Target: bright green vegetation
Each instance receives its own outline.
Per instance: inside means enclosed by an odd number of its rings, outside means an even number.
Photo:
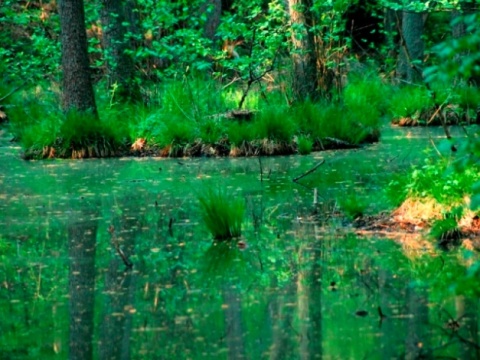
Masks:
[[[61,60],[59,14],[56,1],[4,0],[0,5],[0,72],[0,316],[0,357],[8,359],[70,359],[83,352],[86,358],[264,359],[295,358],[355,359],[366,358],[480,358],[478,323],[480,288],[479,230],[480,188],[480,109],[480,35],[478,2],[305,1],[275,0],[231,1],[187,0],[130,1],[114,14],[100,13],[105,2],[83,0],[89,54],[82,73],[93,78],[95,105],[68,89],[66,65]],[[418,25],[402,31],[399,21]],[[121,39],[107,39],[115,31],[122,32]],[[47,161],[21,161],[25,159],[51,159]],[[92,161],[59,160],[96,158]]]
[[[247,114],[251,119],[235,119],[228,105],[234,95],[228,91],[222,91],[214,82],[195,80],[166,84],[155,102],[159,106],[112,104],[105,98],[100,109],[100,123],[87,115],[71,114],[64,116],[57,107],[54,95],[39,87],[35,100],[30,93],[20,93],[13,97],[9,106],[10,129],[25,150],[26,158],[42,158],[55,156],[76,158],[144,154],[175,157],[207,155],[273,155],[299,153],[308,155],[311,151],[342,147],[354,147],[365,142],[377,141],[380,135],[381,114],[386,105],[383,93],[387,87],[378,81],[363,83],[355,82],[348,86],[344,101],[333,104],[300,104],[292,107],[284,104],[284,100],[272,93],[269,97],[278,104],[266,103],[252,94],[252,107]],[[89,148],[89,139],[97,138],[96,144],[104,144],[101,148]],[[132,144],[141,139],[143,143],[141,149],[131,151]],[[42,105],[38,104],[38,98],[43,99]]]
[[[2,55],[5,60],[0,66],[4,78],[0,86],[0,110],[8,113],[10,130],[21,145],[27,159],[102,157],[129,155],[151,155],[167,157],[198,156],[224,156],[308,154],[314,151],[336,148],[349,148],[379,140],[382,125],[390,121],[408,126],[447,123],[476,123],[480,93],[473,81],[477,75],[477,54],[469,50],[478,43],[477,15],[469,13],[450,22],[443,10],[450,12],[454,5],[441,2],[436,5],[417,3],[408,4],[404,10],[429,12],[424,37],[429,57],[422,66],[425,76],[420,83],[397,82],[393,75],[398,47],[387,27],[386,9],[399,11],[398,5],[386,1],[360,3],[348,0],[335,3],[314,3],[310,10],[315,20],[311,30],[316,44],[322,44],[315,52],[320,96],[297,100],[295,95],[291,54],[303,52],[292,45],[291,33],[298,30],[292,24],[286,3],[281,1],[236,1],[223,4],[218,19],[214,19],[215,5],[204,0],[182,1],[135,2],[134,16],[127,17],[121,28],[128,28],[121,43],[127,43],[126,57],[135,65],[130,83],[139,89],[140,99],[126,102],[121,96],[121,83],[108,84],[115,49],[102,47],[105,31],[100,6],[93,1],[84,0],[89,57],[93,73],[99,121],[86,114],[64,114],[62,110],[59,22],[56,2],[38,3],[7,1],[0,6],[0,13],[6,20],[2,25]],[[445,37],[459,23],[467,30],[462,37]],[[355,20],[367,16],[370,23],[357,30]],[[232,116],[234,110],[246,111],[246,117]],[[214,23],[213,33],[207,34],[207,28]]]

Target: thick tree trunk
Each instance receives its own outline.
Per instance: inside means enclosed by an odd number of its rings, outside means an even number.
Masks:
[[[293,76],[292,83],[295,100],[300,101],[304,101],[307,99],[316,99],[319,95],[318,86],[316,57],[314,37],[312,33],[309,29],[312,24],[312,17],[310,1],[304,0],[289,0],[289,11],[291,22],[291,35],[292,45],[291,55],[293,63]]]
[[[96,116],[96,108],[87,49],[87,41],[83,0],[63,0],[59,2],[59,9],[61,28],[62,58],[63,76],[63,104],[64,110],[68,111],[74,109],[84,112],[89,110]]]
[[[422,38],[424,26],[424,21],[423,14],[409,11],[403,11],[401,33],[401,44],[398,62],[397,65],[397,77],[402,80],[412,83],[420,82],[422,78],[422,64],[424,53],[424,42]]]
[[[108,89],[112,91],[115,99],[122,102],[129,101],[141,101],[141,95],[139,86],[134,79],[135,72],[133,59],[127,50],[133,50],[135,44],[127,39],[127,32],[135,32],[136,26],[136,22],[134,12],[135,4],[133,0],[102,0],[101,18],[103,30],[103,43],[107,67],[107,79]]]

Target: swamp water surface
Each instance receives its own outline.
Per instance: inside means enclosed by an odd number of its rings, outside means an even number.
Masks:
[[[26,162],[20,159],[18,149],[3,135],[0,146],[0,359],[169,359],[317,359],[478,358],[478,298],[456,295],[452,289],[466,274],[463,254],[417,249],[414,254],[405,252],[401,245],[389,239],[357,237],[333,220],[321,223],[311,220],[313,188],[317,188],[319,205],[316,211],[331,210],[340,199],[353,195],[369,200],[371,212],[386,207],[382,190],[392,172],[407,171],[412,163],[422,161],[422,150],[429,146],[429,135],[440,136],[441,130],[413,129],[387,129],[380,143],[358,150],[322,152],[306,156],[236,159],[118,159]],[[197,196],[207,188],[228,188],[235,196],[244,197],[247,205],[243,230],[244,250],[234,244],[214,244],[201,219]],[[295,184],[292,179],[305,173],[323,159],[325,163]]]

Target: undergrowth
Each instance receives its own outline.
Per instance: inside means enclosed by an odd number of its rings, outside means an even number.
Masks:
[[[250,93],[245,103],[245,110],[253,115],[243,120],[231,116],[231,111],[236,108],[242,88],[231,86],[224,88],[214,81],[186,76],[178,80],[167,81],[150,92],[153,97],[149,104],[119,104],[114,102],[109,94],[97,93],[98,119],[78,114],[64,115],[59,107],[58,94],[51,91],[47,87],[23,92],[9,112],[12,132],[21,143],[28,157],[44,158],[53,157],[114,156],[118,155],[145,154],[164,156],[230,155],[235,156],[289,154],[296,153],[303,154],[330,148],[353,147],[365,142],[378,141],[381,116],[386,110],[385,97],[381,96],[383,84],[378,80],[370,80],[364,84],[358,80],[351,82],[345,90],[343,100],[339,102],[310,102],[288,106],[281,90],[271,90],[265,93]]]

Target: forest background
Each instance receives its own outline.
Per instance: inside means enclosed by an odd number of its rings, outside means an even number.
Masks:
[[[3,120],[8,119],[9,129],[23,147],[25,158],[77,158],[127,155],[188,156],[307,154],[315,150],[351,147],[378,140],[382,126],[389,122],[405,125],[442,125],[447,140],[437,146],[444,168],[464,169],[478,164],[479,142],[471,131],[465,140],[451,139],[449,124],[470,124],[479,122],[480,35],[477,1],[423,1],[357,0],[323,1],[288,0],[222,1],[218,0],[170,1],[119,0],[89,1],[67,1],[3,1],[0,7],[2,78],[0,93]],[[440,165],[427,163],[426,168],[436,175]],[[473,205],[478,204],[478,191],[474,190]]]

